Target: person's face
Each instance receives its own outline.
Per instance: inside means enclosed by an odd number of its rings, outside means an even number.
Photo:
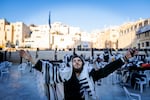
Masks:
[[[82,60],[78,57],[74,57],[76,58],[73,58],[72,63],[73,67],[77,73],[79,71],[80,72],[82,70],[83,64]]]
[[[98,57],[97,61],[100,62],[103,60],[99,58]]]

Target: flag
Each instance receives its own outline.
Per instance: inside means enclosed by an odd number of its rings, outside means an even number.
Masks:
[[[51,12],[49,12],[49,26],[51,30]]]

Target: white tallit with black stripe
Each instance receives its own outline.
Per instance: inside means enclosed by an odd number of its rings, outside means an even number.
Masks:
[[[49,100],[63,100],[64,98],[64,91],[62,91],[63,87],[62,89],[63,85],[62,82],[67,81],[69,78],[70,80],[70,78],[72,74],[72,69],[71,67],[67,67],[64,63],[61,63],[59,67],[57,65],[57,67],[52,65],[49,61],[45,61],[41,60],[42,64],[42,71],[43,75],[44,83],[43,82],[44,86],[45,92],[48,99]],[[61,92],[60,90],[61,87]]]
[[[85,64],[81,73],[79,77],[78,78],[81,85],[80,93],[83,95],[81,96],[85,98],[85,100],[96,100],[97,96],[96,98],[96,94],[94,84],[92,77],[89,76],[89,72],[91,71],[91,67],[90,69],[88,63],[85,63]]]
[[[57,67],[52,65],[49,61],[40,60],[42,63],[42,70],[43,80],[45,81],[43,81],[45,93],[47,97],[48,100],[63,100],[64,98],[64,91],[62,90],[63,88],[63,82],[64,82],[70,79],[72,75],[72,73],[73,67],[72,69],[72,65],[70,62],[70,67],[67,67],[65,63],[61,63],[58,68],[58,65]],[[92,77],[89,76],[89,72],[91,71],[91,67],[89,67],[88,63],[85,63],[83,67],[83,69],[79,77],[78,76],[79,82],[81,85],[80,92],[85,100],[96,100],[96,94],[94,84]],[[61,90],[60,88],[61,86]]]

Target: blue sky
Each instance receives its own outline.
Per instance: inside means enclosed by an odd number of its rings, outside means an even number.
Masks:
[[[95,29],[101,29],[108,26],[115,25],[120,25],[128,21],[135,21],[139,19],[140,18],[150,18],[150,12],[149,14],[150,6],[150,0],[0,0],[0,19],[3,18],[10,22],[14,22],[21,21],[28,25],[33,24],[41,25],[46,24],[48,24],[48,21],[49,11],[51,11],[51,23],[57,22],[61,22],[68,25],[76,27],[79,27],[84,31],[90,32]]]

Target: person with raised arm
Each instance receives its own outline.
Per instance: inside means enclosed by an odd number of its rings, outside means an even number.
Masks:
[[[124,57],[122,57],[108,64],[103,68],[101,68],[98,70],[93,69],[89,69],[89,64],[86,62],[84,60],[81,56],[77,55],[73,55],[72,58],[71,62],[70,63],[69,62],[70,66],[66,66],[64,63],[60,63],[60,67],[58,67],[52,66],[52,65],[49,61],[41,60],[35,62],[29,52],[27,52],[23,50],[20,51],[20,55],[24,58],[30,61],[34,64],[34,68],[43,73],[45,80],[44,85],[45,83],[47,87],[48,86],[45,90],[48,100],[56,100],[57,96],[56,94],[59,92],[53,91],[53,93],[49,93],[52,92],[48,90],[49,86],[51,86],[54,84],[64,83],[63,84],[63,95],[62,100],[98,100],[97,96],[96,95],[94,85],[94,81],[96,81],[102,78],[106,77],[113,72],[119,68],[120,68],[126,63],[128,59],[132,57],[136,54],[138,53],[136,49],[130,49],[125,53]]]

